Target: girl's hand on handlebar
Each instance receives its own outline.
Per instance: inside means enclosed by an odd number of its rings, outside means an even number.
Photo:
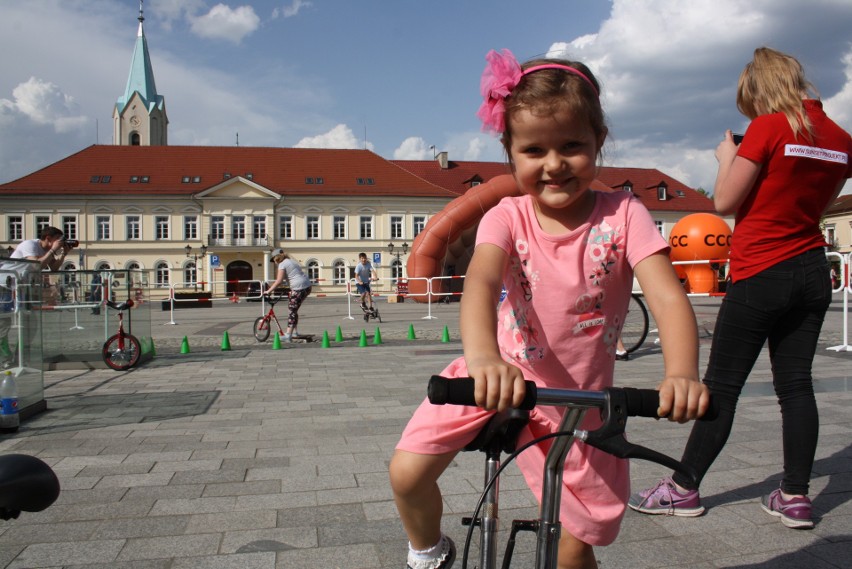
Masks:
[[[494,357],[478,357],[467,363],[468,373],[475,381],[474,395],[477,405],[485,409],[502,411],[511,408],[518,407],[523,402],[526,390],[522,371],[515,366],[508,363],[498,356]]]
[[[660,404],[658,411],[658,416],[681,423],[699,418],[707,411],[710,401],[709,389],[702,383],[696,380],[683,377],[666,376],[658,387]]]

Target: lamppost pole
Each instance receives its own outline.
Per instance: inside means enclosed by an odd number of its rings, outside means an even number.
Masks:
[[[192,254],[193,249],[190,245],[186,245],[185,249],[186,257],[188,258],[192,258],[194,263],[195,276],[194,281],[194,290],[197,291],[198,287],[199,274],[201,270],[199,266],[199,260],[203,261],[203,258],[206,256],[207,248],[203,243],[200,248],[200,254]],[[204,282],[202,279],[202,293],[204,290]],[[203,279],[203,272],[202,277]]]

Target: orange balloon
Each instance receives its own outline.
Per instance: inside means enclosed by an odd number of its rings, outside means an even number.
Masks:
[[[685,265],[683,272],[686,277],[685,288],[687,293],[709,293],[717,291],[718,285],[717,273],[708,265],[700,264],[698,265]]]
[[[685,216],[673,226],[669,239],[670,249],[670,258],[675,261],[712,260],[729,258],[732,234],[731,230],[727,223],[719,216],[707,213],[696,213]]]

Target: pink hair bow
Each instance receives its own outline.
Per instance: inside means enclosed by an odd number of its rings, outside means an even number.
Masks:
[[[504,114],[505,110],[504,99],[511,93],[522,77],[522,68],[509,49],[503,49],[501,54],[492,49],[486,56],[487,64],[482,76],[480,89],[484,100],[477,113],[483,124],[483,131],[490,131],[501,135],[505,130]]]

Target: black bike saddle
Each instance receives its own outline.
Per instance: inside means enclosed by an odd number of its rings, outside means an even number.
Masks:
[[[60,491],[60,486],[58,478],[50,466],[36,457],[20,454],[0,455],[0,518],[7,520],[18,517],[21,511],[34,512],[42,511],[48,507],[58,498]]]

